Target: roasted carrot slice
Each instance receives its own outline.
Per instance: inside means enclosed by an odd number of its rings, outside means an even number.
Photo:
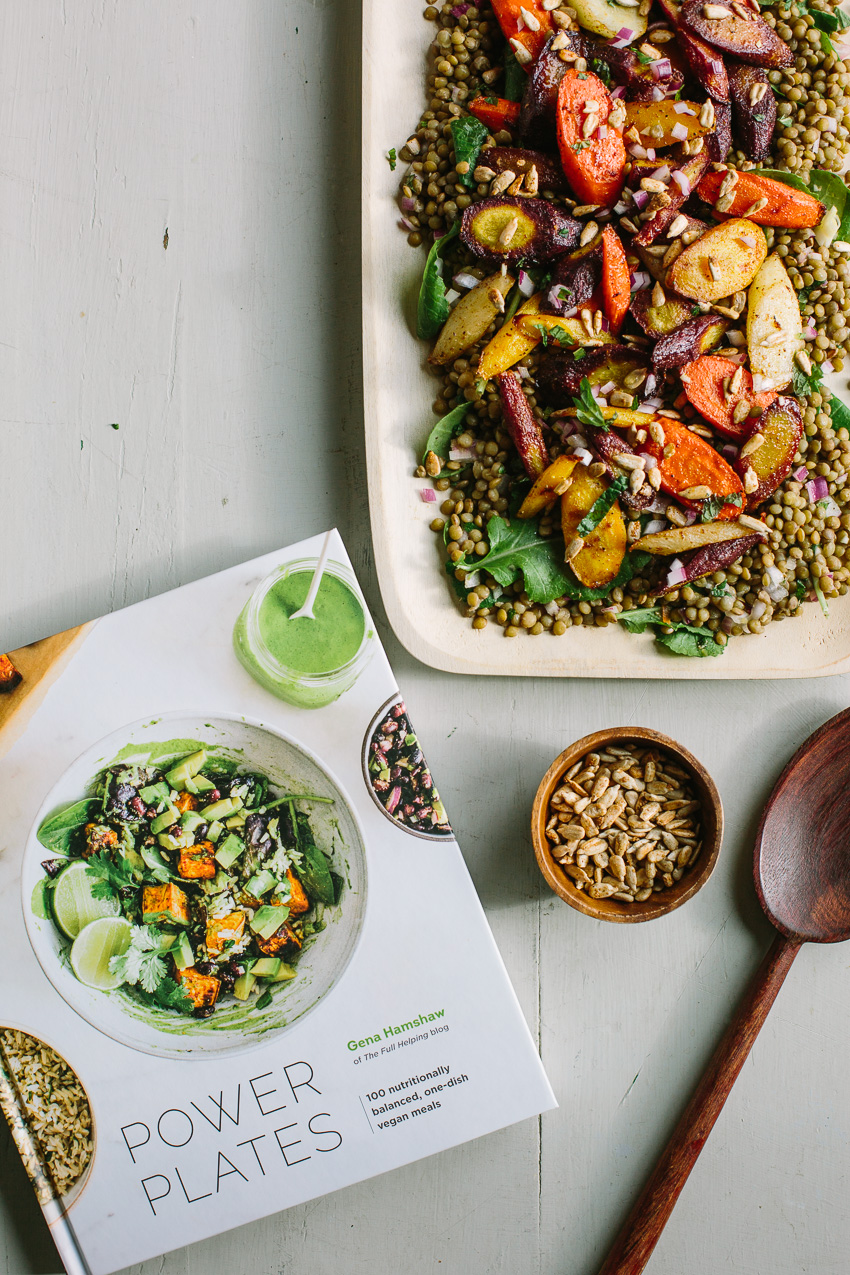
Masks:
[[[662,488],[670,494],[679,497],[682,492],[695,488],[705,487],[714,497],[743,496],[743,484],[732,468],[708,442],[689,430],[681,422],[664,416],[658,420],[664,431],[664,444],[659,444],[649,438],[641,448],[655,457],[660,471]],[[741,512],[741,505],[725,504],[715,516],[716,520],[734,520]],[[699,497],[681,497],[686,506],[693,507]]]
[[[621,130],[607,123],[612,106],[611,99],[602,81],[590,72],[578,72],[571,68],[566,71],[559,87],[557,113],[557,137],[563,168],[572,189],[580,202],[609,206],[615,202],[623,186],[626,156]],[[585,125],[590,118],[597,121],[597,128],[585,136]]]
[[[613,227],[607,226],[603,230],[602,245],[602,282],[604,310],[612,331],[618,335],[630,304],[630,273],[624,248],[620,239]]]
[[[516,447],[528,475],[534,479],[542,474],[549,463],[549,456],[539,423],[533,415],[518,376],[513,372],[502,372],[495,377],[502,404],[505,427]]]
[[[705,419],[730,438],[741,441],[752,433],[754,420],[777,396],[775,391],[754,392],[751,372],[722,356],[708,354],[684,364],[679,371],[687,399]],[[749,404],[752,411],[741,415],[741,421],[735,421],[736,409],[741,402]]]
[[[534,517],[555,503],[558,498],[564,494],[572,480],[573,472],[578,463],[577,458],[561,455],[554,460],[535,480],[518,511],[517,517],[524,520]]]
[[[757,224],[776,227],[793,228],[816,227],[825,214],[825,206],[808,193],[772,179],[750,172],[739,171],[737,181],[731,193],[732,202],[721,213],[714,208],[725,173],[709,171],[699,181],[698,195],[713,207],[713,215],[720,220],[745,216]],[[763,198],[767,201],[761,208],[751,212],[752,205]]]
[[[556,32],[550,12],[543,8],[542,0],[492,0],[492,7],[503,34],[517,55],[520,64],[529,68],[539,55],[548,39]],[[527,61],[520,55],[517,45],[529,55]],[[526,13],[532,16],[532,24],[528,23],[525,17]]]
[[[521,104],[501,98],[477,97],[467,104],[469,112],[482,122],[493,133],[506,129],[512,129],[518,120]]]

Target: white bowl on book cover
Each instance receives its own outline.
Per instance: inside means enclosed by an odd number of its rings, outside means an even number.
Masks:
[[[367,896],[365,841],[358,817],[343,787],[319,758],[297,741],[257,721],[222,713],[207,715],[183,712],[159,715],[122,727],[90,747],[57,779],[41,806],[26,844],[22,873],[22,906],[30,942],[43,971],[61,997],[90,1024],[119,1043],[147,1053],[174,1058],[212,1056],[248,1049],[283,1033],[322,1003],[349,965],[362,932]],[[72,972],[68,958],[69,945],[49,916],[39,915],[32,902],[45,876],[42,861],[56,857],[38,841],[37,832],[46,816],[62,805],[85,797],[99,771],[120,761],[132,764],[148,757],[155,763],[183,755],[202,745],[247,771],[263,772],[280,792],[311,793],[332,799],[333,804],[300,803],[299,809],[308,813],[317,846],[331,852],[331,867],[345,882],[338,904],[324,909],[325,929],[309,939],[299,957],[295,979],[270,986],[271,1003],[257,1010],[255,996],[245,1003],[226,996],[210,1018],[200,1019],[140,1003],[124,987],[110,993],[86,986]]]

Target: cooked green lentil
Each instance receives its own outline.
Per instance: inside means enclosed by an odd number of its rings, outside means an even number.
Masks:
[[[815,392],[800,402],[805,428],[792,471],[761,510],[769,539],[725,569],[666,593],[662,600],[670,620],[708,627],[722,646],[730,636],[762,633],[770,621],[800,615],[804,603],[846,594],[850,583],[850,493],[845,494],[850,470],[850,435],[845,427],[833,428],[829,395]],[[452,143],[451,120],[464,114],[464,103],[479,94],[498,93],[504,39],[489,4],[465,7],[449,3],[425,8],[424,18],[437,24],[428,79],[428,104],[414,133],[397,153],[407,167],[400,185],[409,244],[415,248],[446,232],[470,203],[489,194],[489,181],[468,189],[461,183]],[[465,398],[470,405],[459,444],[474,450],[474,461],[447,461],[434,479],[441,517],[430,522],[452,562],[487,554],[486,523],[493,512],[505,516],[515,480],[524,476],[516,466],[514,445],[504,427],[500,398],[493,384],[476,383],[475,369],[482,349],[502,323],[501,316],[475,345],[442,371],[432,410],[440,418]],[[779,103],[771,157],[757,165],[733,148],[725,162],[740,171],[769,166],[805,177],[811,168],[842,172],[850,135],[850,65],[825,50],[811,14],[781,3],[762,7],[761,16],[793,50],[794,66],[767,72]],[[804,324],[817,330],[805,347],[812,363],[840,373],[850,350],[850,256],[834,246],[819,247],[813,229],[783,230],[764,227],[768,249],[782,257],[799,301]],[[636,577],[601,601],[575,601],[565,596],[545,605],[530,601],[520,581],[504,589],[487,574],[460,599],[460,608],[478,631],[494,623],[508,637],[564,634],[571,626],[607,626],[622,612],[652,604],[651,587],[660,574],[652,563],[652,575]],[[531,408],[545,431],[551,460],[567,450],[547,427],[534,393],[537,351],[516,364]],[[822,477],[841,514],[829,518],[805,496],[805,482],[793,476],[804,464],[809,478]],[[445,252],[447,278],[459,269],[480,279],[489,272],[454,239]],[[789,593],[779,602],[767,592],[773,566],[782,571]],[[487,136],[484,146],[516,144],[510,131]],[[540,535],[556,535],[560,532],[555,515],[540,519]],[[809,10],[832,13],[830,0],[810,0]],[[699,418],[689,402],[678,413],[686,424]],[[559,13],[575,27],[576,11],[562,4]],[[722,597],[706,595],[704,586],[727,586]],[[563,206],[565,201],[543,190],[540,196]],[[469,573],[460,567],[454,574],[462,585]],[[639,269],[638,258],[629,256],[630,268]],[[734,326],[744,330],[746,314]]]

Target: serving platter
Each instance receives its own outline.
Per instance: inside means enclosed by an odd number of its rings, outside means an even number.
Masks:
[[[695,659],[674,655],[658,647],[650,634],[632,635],[617,627],[570,628],[562,637],[521,635],[508,641],[494,622],[477,632],[458,611],[445,578],[438,539],[428,526],[438,506],[422,502],[419,491],[430,482],[412,476],[435,417],[431,408],[439,384],[425,367],[426,346],[414,336],[416,303],[425,253],[411,248],[399,226],[398,191],[402,165],[392,171],[387,156],[392,147],[398,149],[416,125],[425,101],[428,46],[434,27],[423,19],[420,0],[363,0],[362,236],[364,385],[368,486],[375,558],[383,601],[395,634],[410,653],[430,667],[456,673],[515,676],[709,679],[716,680],[823,676],[850,671],[850,595],[830,601],[828,619],[816,604],[806,604],[800,617],[770,624],[763,635],[732,638],[720,658]],[[842,377],[832,377],[832,390],[847,398]]]

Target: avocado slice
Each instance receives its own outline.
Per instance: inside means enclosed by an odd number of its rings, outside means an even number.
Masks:
[[[248,880],[245,887],[246,892],[257,898],[260,898],[278,884],[277,878],[270,872],[262,869]]]
[[[212,803],[201,810],[200,814],[207,820],[222,820],[235,814],[242,806],[242,799],[238,797],[226,797]]]
[[[207,753],[204,748],[183,759],[165,775],[165,780],[173,789],[183,789],[186,780],[194,777],[203,767],[207,760]]]
[[[173,956],[175,964],[179,969],[185,969],[194,966],[195,962],[195,958],[188,935],[185,931],[181,931],[171,948],[171,955]]]
[[[180,821],[180,814],[173,806],[169,806],[164,812],[154,818],[151,824],[151,832],[156,835],[162,832],[173,824]]]
[[[216,850],[215,857],[218,863],[225,869],[230,868],[245,850],[245,843],[234,834],[230,833]]]
[[[254,975],[259,978],[274,979],[278,974],[283,963],[281,959],[276,957],[264,957],[258,959],[252,968]]]
[[[255,912],[251,921],[250,926],[254,933],[265,939],[269,938],[289,919],[289,909],[284,906],[278,906],[264,905]]]
[[[238,977],[234,984],[233,993],[236,998],[243,1001],[247,1001],[257,981],[253,971],[247,971],[246,973]]]

